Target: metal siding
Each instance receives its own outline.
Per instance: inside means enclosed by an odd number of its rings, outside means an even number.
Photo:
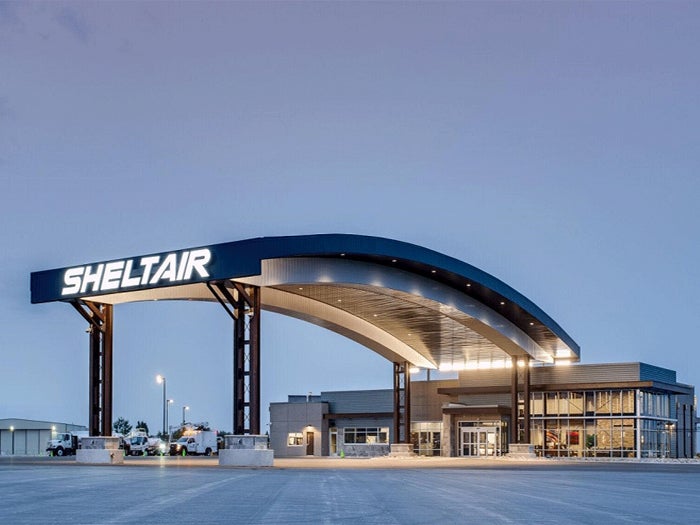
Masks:
[[[393,412],[393,391],[389,389],[385,390],[350,391],[342,392],[322,392],[321,396],[323,400],[329,403],[329,413],[356,413],[379,412]]]
[[[393,420],[384,418],[375,419],[370,418],[366,419],[336,419],[336,427],[340,429],[351,428],[373,428],[377,427],[384,428],[389,428],[390,430],[393,425]]]
[[[489,406],[496,405],[509,406],[511,405],[510,394],[477,394],[473,395],[462,395],[458,396],[458,402],[471,406]]]
[[[510,381],[511,369],[485,369],[483,370],[472,370],[459,372],[459,386],[466,387],[499,386],[510,386]]]
[[[531,371],[531,384],[540,384],[575,383],[600,382],[639,381],[639,363],[614,363],[612,364],[578,365],[564,366],[540,367],[533,367]]]
[[[673,384],[677,382],[676,376],[676,372],[671,370],[643,363],[639,363],[640,369],[640,380],[650,380]]]
[[[446,388],[458,386],[458,380],[437,380],[433,381],[411,381],[411,418],[412,422],[427,421],[442,421],[442,405],[448,401],[448,396],[438,395],[437,388]]]
[[[26,433],[26,453],[32,455],[37,455],[41,454],[40,439],[41,430],[27,430]]]

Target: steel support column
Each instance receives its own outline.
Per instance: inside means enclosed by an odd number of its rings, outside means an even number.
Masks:
[[[233,399],[233,434],[260,434],[260,307],[261,303],[259,287],[242,285],[236,282],[226,281],[209,283],[207,285],[212,293],[233,320],[233,376],[234,380]]]
[[[76,300],[71,302],[74,307],[88,323],[89,341],[89,436],[112,436],[113,367],[113,305],[95,303],[88,301]]]
[[[523,382],[524,416],[523,439],[523,443],[530,443],[530,365],[530,359],[527,355],[524,360],[523,375]]]
[[[411,423],[410,412],[410,385],[409,362],[393,362],[394,375],[393,373],[394,385],[394,433],[393,443],[410,443],[410,427]]]
[[[509,437],[511,443],[519,443],[518,420],[518,368],[517,363],[518,361],[516,356],[512,356],[511,383],[511,421]]]

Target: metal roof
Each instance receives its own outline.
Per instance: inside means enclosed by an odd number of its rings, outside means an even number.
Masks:
[[[355,340],[392,360],[406,360],[417,366],[448,369],[512,366],[510,356],[528,356],[537,361],[548,362],[561,358],[578,361],[580,348],[555,321],[529,299],[495,277],[467,263],[423,247],[385,238],[344,234],[323,234],[258,238],[126,259],[87,264],[77,267],[79,272],[98,272],[106,280],[109,267],[112,287],[84,285],[80,290],[66,288],[68,271],[76,271],[74,267],[34,272],[31,276],[31,298],[33,303],[81,299],[111,304],[152,300],[215,300],[205,284],[210,281],[233,280],[261,287],[262,308],[292,316],[323,326]],[[152,261],[184,261],[197,250],[206,250],[211,256],[207,260],[206,275],[190,275],[182,270],[172,270],[171,278],[143,284],[137,269],[131,279],[120,278],[131,266],[150,257]]]

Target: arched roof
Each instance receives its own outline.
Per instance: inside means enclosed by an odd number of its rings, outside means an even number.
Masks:
[[[510,365],[510,356],[528,356],[537,361],[550,362],[557,358],[579,360],[579,346],[557,323],[533,302],[495,277],[467,263],[423,247],[385,238],[344,234],[313,235],[259,238],[31,273],[32,303],[81,299],[111,304],[151,300],[215,300],[206,282],[231,280],[261,287],[262,308],[299,318],[330,329],[361,343],[391,360],[406,360],[417,366],[448,369]]]

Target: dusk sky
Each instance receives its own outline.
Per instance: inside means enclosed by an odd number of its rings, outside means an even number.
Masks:
[[[694,338],[700,314],[700,58],[700,2],[12,2],[0,1],[0,416],[88,424],[88,338],[85,321],[67,303],[30,304],[29,275],[34,271],[263,236],[321,233],[351,233],[386,237],[421,245],[472,264],[509,284],[544,310],[581,346],[581,363],[641,361],[678,371],[678,381],[700,386],[700,350]],[[183,404],[192,407],[188,419],[207,421],[218,430],[232,430],[232,324],[220,305],[160,302],[119,305],[115,308],[114,417],[146,421],[153,431],[161,429],[162,391],[155,374],[167,377],[171,423],[181,420]],[[392,364],[364,348],[320,328],[274,314],[262,314],[262,420],[268,422],[267,405],[291,395],[330,390],[392,387]]]

